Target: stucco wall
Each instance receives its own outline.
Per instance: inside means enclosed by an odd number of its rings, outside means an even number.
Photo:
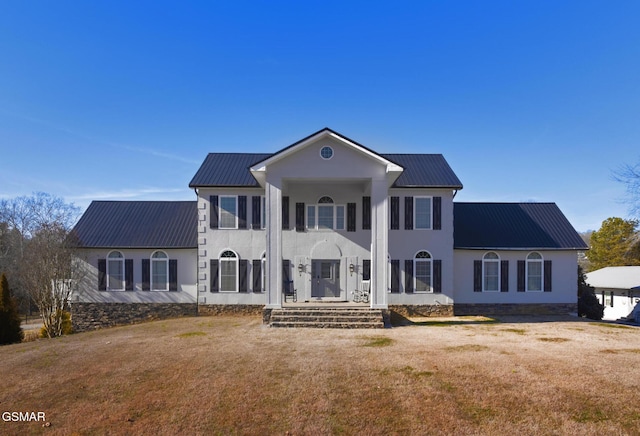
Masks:
[[[542,255],[544,260],[552,260],[552,292],[517,292],[517,260],[525,260],[530,251],[513,251],[499,250],[495,251],[499,256],[501,260],[509,260],[509,292],[474,292],[474,281],[473,266],[475,260],[482,260],[483,255],[491,250],[454,250],[455,267],[454,282],[455,291],[454,295],[456,303],[485,304],[508,303],[568,303],[575,304],[577,300],[577,255],[575,251],[545,251],[535,250]]]
[[[79,284],[79,291],[72,296],[73,302],[111,302],[132,303],[136,302],[145,303],[194,303],[196,296],[196,249],[162,249],[170,259],[177,259],[178,263],[177,268],[178,291],[142,291],[142,259],[149,259],[156,249],[131,249],[124,248],[116,250],[121,252],[126,259],[133,259],[133,269],[134,291],[98,291],[98,259],[105,259],[112,249],[87,249],[79,251],[78,257],[82,263],[82,277]]]

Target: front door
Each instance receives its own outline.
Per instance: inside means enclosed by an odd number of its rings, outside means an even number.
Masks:
[[[340,260],[312,260],[312,299],[318,299],[339,300],[343,298],[340,287]]]

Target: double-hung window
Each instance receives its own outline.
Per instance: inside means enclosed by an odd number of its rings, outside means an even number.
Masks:
[[[237,196],[220,196],[219,215],[219,229],[236,229],[238,226],[238,219]]]
[[[414,286],[415,292],[433,292],[432,281],[432,256],[426,251],[420,251],[415,255],[414,262]]]
[[[432,197],[414,197],[414,221],[415,229],[432,229]]]
[[[151,258],[151,290],[156,291],[169,291],[169,265],[168,256],[163,251],[155,251]]]
[[[500,277],[500,258],[495,252],[489,252],[484,255],[483,260],[483,291],[488,292],[499,291]]]
[[[526,290],[538,292],[543,291],[543,259],[541,255],[536,252],[532,252],[527,256],[526,261]]]
[[[335,205],[333,199],[327,196],[319,198],[318,205],[307,205],[307,229],[320,229],[345,230],[345,205]]]
[[[219,261],[220,273],[220,292],[238,292],[238,259],[237,254],[230,250],[227,250],[221,253]]]
[[[107,284],[106,285],[108,290],[115,291],[125,291],[125,263],[123,254],[118,251],[113,251],[108,255],[106,267]]]

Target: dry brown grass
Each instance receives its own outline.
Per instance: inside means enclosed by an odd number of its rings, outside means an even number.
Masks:
[[[530,323],[515,319],[495,322],[473,319],[438,320],[436,327],[422,321],[413,325],[378,331],[298,329],[268,329],[257,318],[219,317],[161,321],[0,347],[0,372],[3,378],[0,393],[0,410],[5,411],[45,411],[49,428],[39,423],[0,422],[0,434],[351,434],[531,434],[638,434],[640,394],[640,330],[636,328],[612,328],[571,318],[549,318]]]

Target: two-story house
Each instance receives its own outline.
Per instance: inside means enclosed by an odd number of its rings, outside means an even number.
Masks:
[[[93,202],[73,231],[85,253],[85,277],[76,302],[122,305],[196,303],[199,311],[247,308],[279,309],[292,303],[350,303],[367,294],[367,305],[375,309],[391,309],[403,313],[490,313],[531,311],[564,312],[575,311],[577,288],[577,251],[587,247],[554,203],[454,203],[454,197],[463,185],[441,154],[380,154],[332,130],[325,128],[273,154],[210,153],[189,184],[196,194],[196,202]]]

